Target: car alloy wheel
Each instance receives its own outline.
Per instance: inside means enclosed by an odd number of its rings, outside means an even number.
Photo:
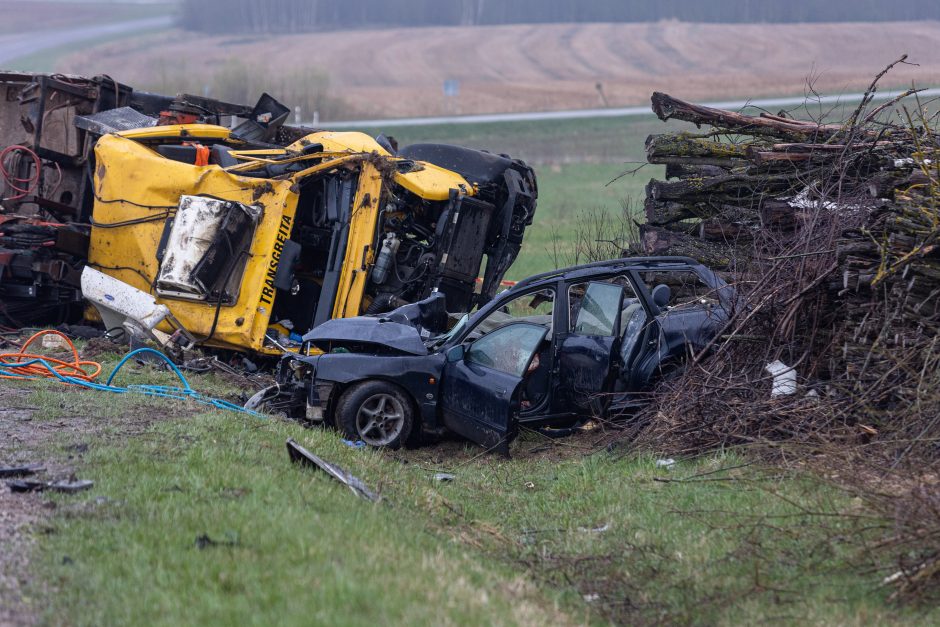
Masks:
[[[370,445],[379,447],[388,445],[395,441],[401,434],[405,424],[405,412],[401,402],[393,395],[386,393],[378,393],[369,397],[360,405],[356,419],[356,430],[362,440]]]

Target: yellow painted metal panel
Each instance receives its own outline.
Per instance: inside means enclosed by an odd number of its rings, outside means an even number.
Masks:
[[[185,125],[170,125],[141,128],[122,131],[116,134],[123,137],[140,141],[144,141],[168,138],[177,138],[184,140],[201,138],[210,139],[229,139],[231,133],[229,129],[220,126],[207,124],[189,124]]]
[[[395,182],[413,193],[428,200],[443,201],[449,198],[450,190],[455,189],[465,195],[472,196],[476,194],[476,190],[463,177],[456,173],[425,162],[419,162],[420,169],[405,173],[395,172]]]
[[[382,189],[382,176],[378,169],[370,162],[363,162],[359,180],[359,187],[353,202],[342,273],[338,287],[332,317],[339,318],[356,316],[362,313],[363,295],[368,275],[374,261],[375,249],[375,232]]]
[[[318,143],[322,145],[325,152],[338,152],[375,153],[385,156],[391,156],[375,139],[364,133],[350,131],[346,132],[319,132],[309,135],[291,146],[301,148],[303,144]]]
[[[399,158],[390,156],[373,138],[361,133],[314,133],[284,149],[239,151],[235,154],[250,161],[225,169],[217,165],[197,166],[165,158],[150,148],[148,143],[201,138],[227,140],[229,129],[210,125],[187,125],[138,129],[102,137],[96,145],[95,198],[89,257],[90,265],[150,294],[160,267],[156,255],[167,218],[175,214],[181,195],[203,195],[262,207],[263,212],[252,241],[235,304],[218,306],[212,303],[158,295],[157,301],[168,306],[179,323],[206,345],[275,354],[281,351],[264,345],[276,294],[273,282],[283,242],[291,236],[301,181],[307,177],[324,175],[343,167],[360,172],[348,232],[345,256],[332,313],[334,318],[360,315],[365,305],[365,290],[376,252],[376,227],[385,184],[393,182],[425,199],[446,201],[452,189],[471,196],[477,192],[461,175],[424,162],[412,171],[399,172]],[[310,160],[310,167],[279,179],[240,176],[278,155],[278,163]],[[303,154],[304,147],[319,142],[324,151],[314,154]]]
[[[182,194],[207,195],[264,208],[251,245],[237,300],[234,304],[221,306],[212,338],[205,341],[207,345],[261,351],[274,300],[273,273],[277,266],[279,248],[274,245],[288,238],[292,227],[297,200],[292,181],[238,177],[214,165],[199,167],[166,159],[139,143],[117,135],[101,137],[95,149],[97,166],[94,175],[95,199],[89,257],[89,264],[150,294],[159,265],[156,255],[166,218],[174,212]],[[216,315],[216,304],[158,296],[158,302],[167,305],[182,325],[199,339],[210,335]]]

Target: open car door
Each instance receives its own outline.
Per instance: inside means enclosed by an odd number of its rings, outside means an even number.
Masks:
[[[535,323],[521,321],[508,324],[488,333],[466,346],[456,346],[448,351],[441,384],[440,405],[444,426],[486,448],[508,453],[508,445],[517,433],[517,418],[521,403],[521,388],[530,365],[548,331],[546,327]]]
[[[596,415],[602,414],[607,400],[605,393],[610,391],[616,378],[620,362],[620,334],[624,292],[622,285],[606,282],[591,282],[572,286],[569,291],[570,307],[570,330],[561,339],[559,353],[559,374],[557,379],[561,387],[561,400],[567,403],[568,408],[580,412]]]

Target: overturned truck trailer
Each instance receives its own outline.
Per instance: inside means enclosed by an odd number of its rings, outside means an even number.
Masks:
[[[398,149],[390,139],[353,132],[328,132],[284,125],[289,110],[265,93],[255,106],[234,105],[191,95],[170,97],[138,92],[109,78],[0,74],[0,122],[4,189],[0,222],[0,324],[23,325],[73,321],[89,311],[82,298],[95,304],[106,326],[170,342],[274,354],[293,348],[304,333],[328,319],[383,312],[441,291],[451,312],[464,312],[491,299],[516,255],[536,209],[537,188],[533,171],[520,160],[450,145],[420,144]]]

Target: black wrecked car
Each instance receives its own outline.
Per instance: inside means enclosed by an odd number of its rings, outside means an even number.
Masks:
[[[734,305],[735,291],[710,270],[688,257],[621,258],[562,269],[527,278],[451,326],[442,293],[385,314],[327,321],[303,337],[305,354],[319,348],[324,355],[287,355],[278,366],[276,400],[270,393],[255,395],[307,422],[333,424],[349,439],[392,448],[417,441],[422,434],[451,430],[485,447],[505,451],[521,425],[532,427],[570,427],[593,416],[624,411],[658,379],[679,368],[690,351],[702,350],[727,322]]]

